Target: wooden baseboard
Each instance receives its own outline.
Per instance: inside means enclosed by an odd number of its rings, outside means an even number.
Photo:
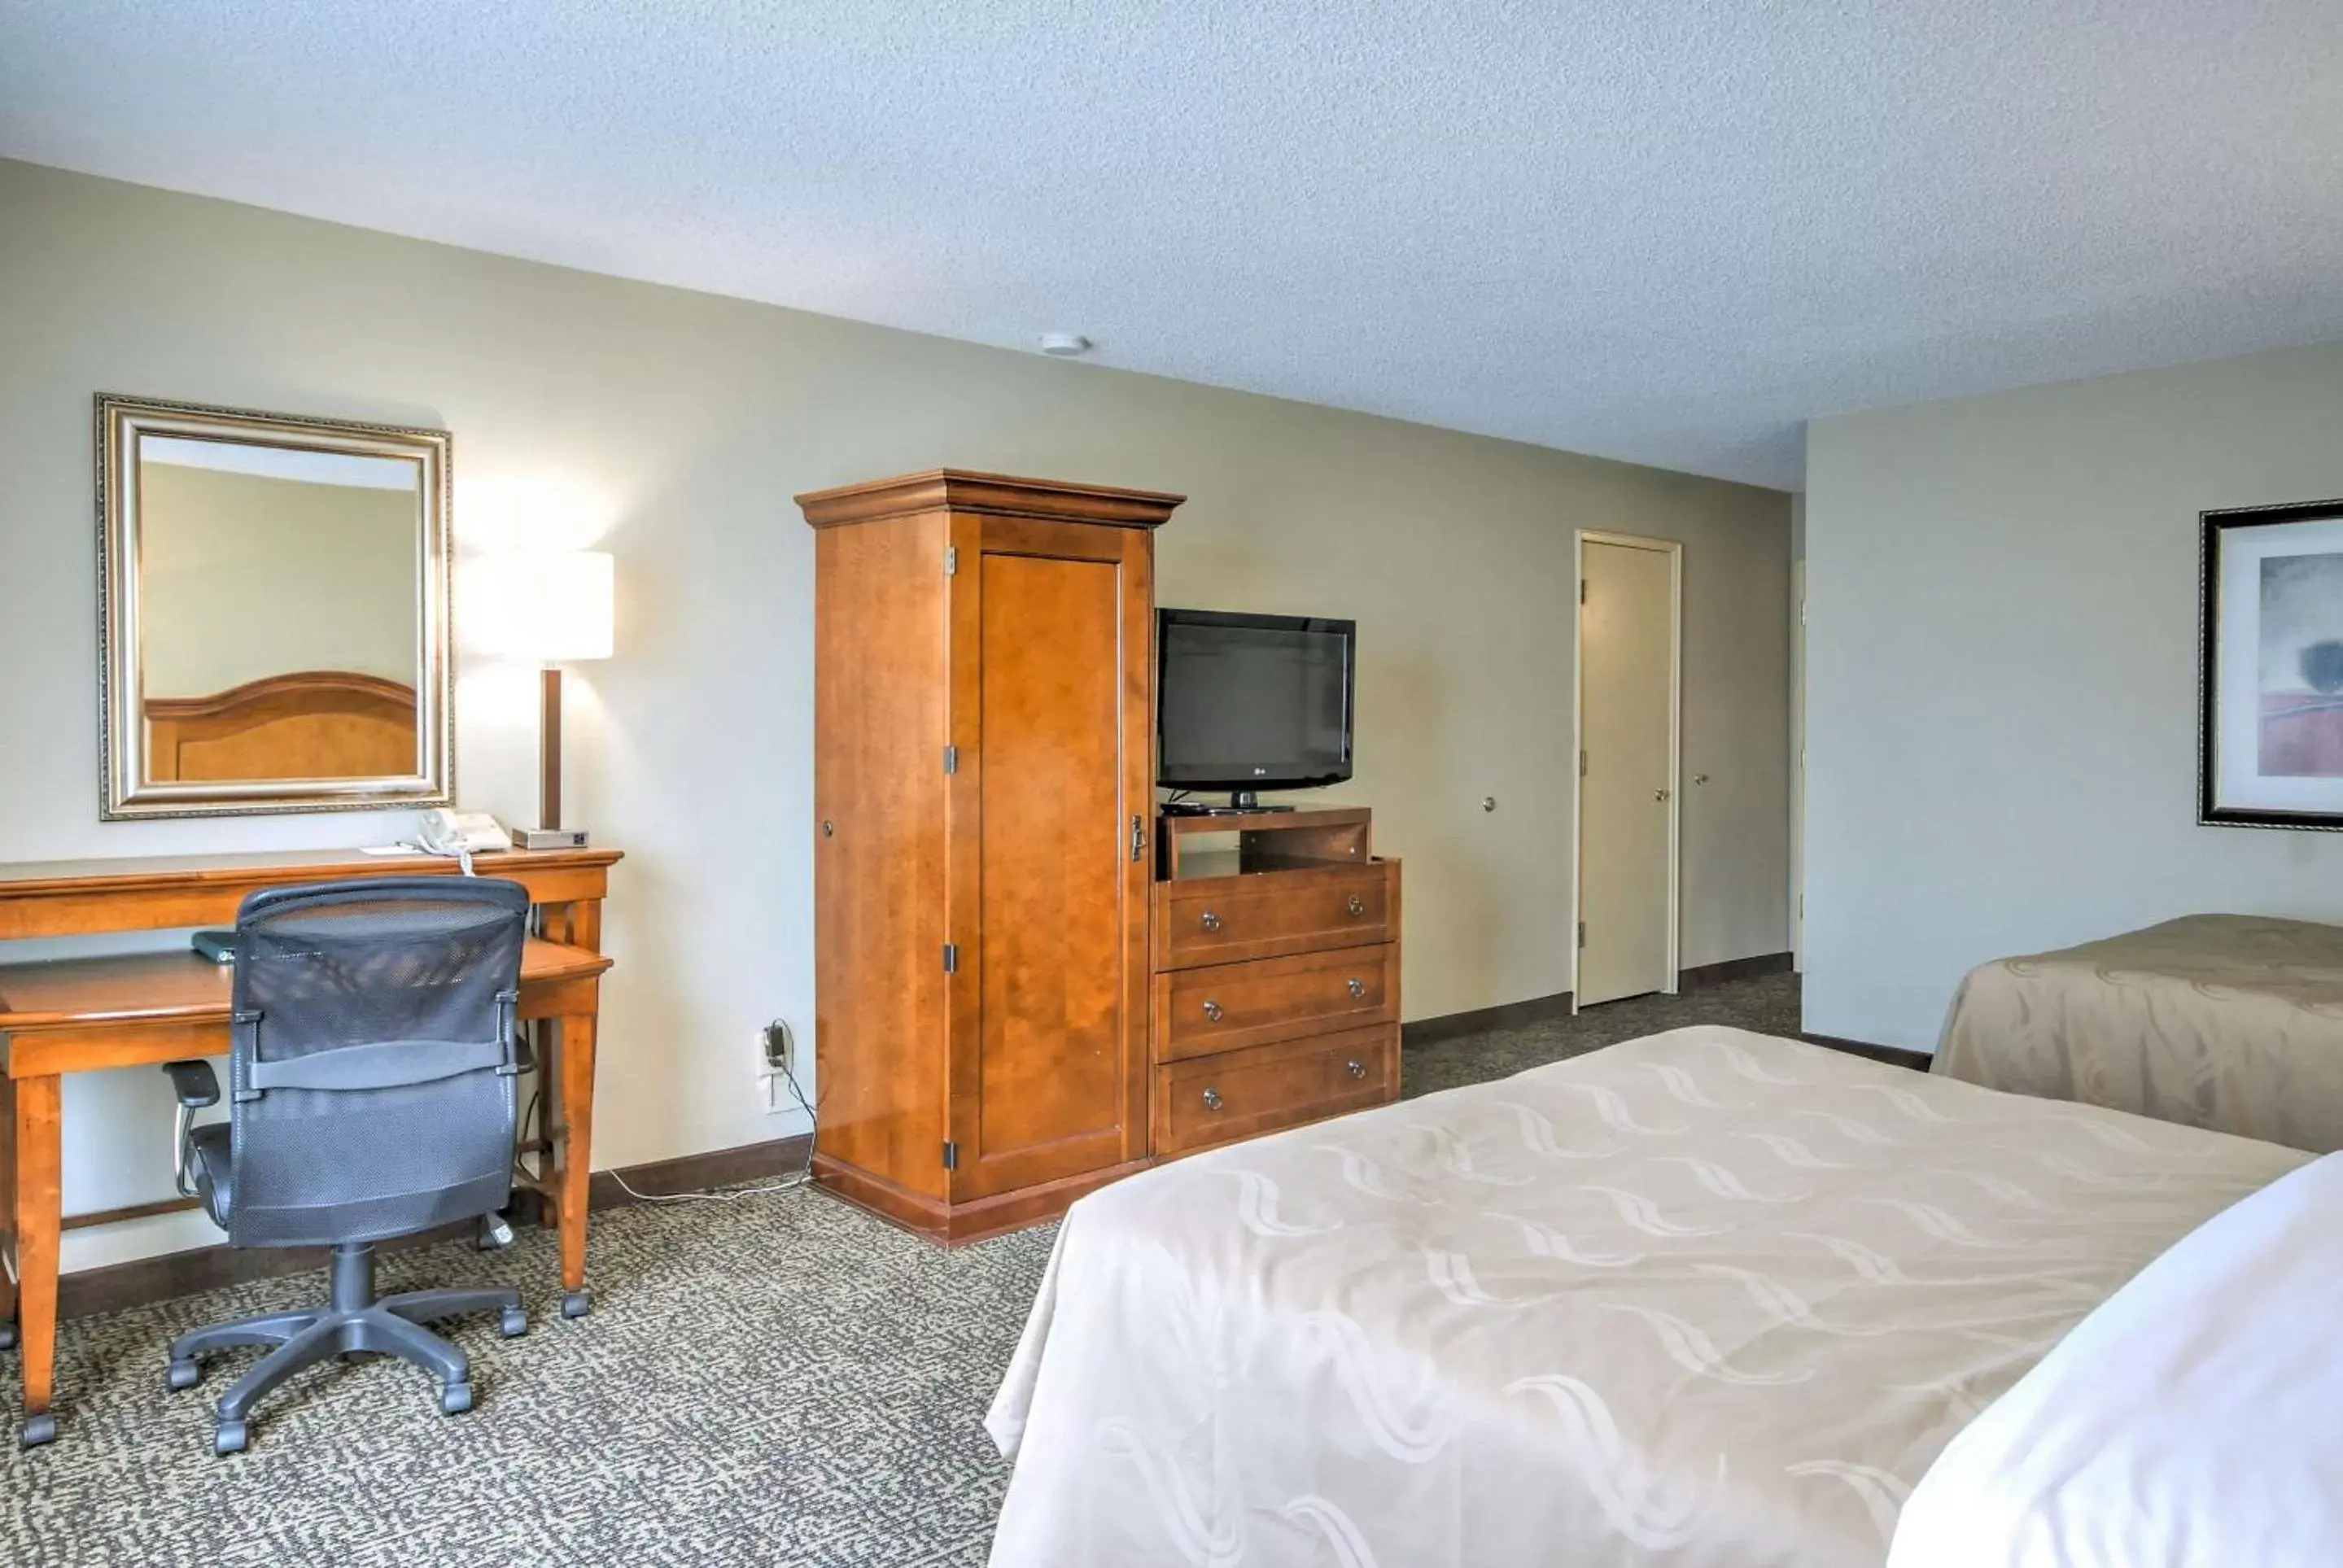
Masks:
[[[1902,1067],[1926,1073],[1930,1070],[1934,1058],[1931,1053],[1841,1037],[1807,1033],[1800,1037],[1808,1042],[1891,1065]]]
[[[614,1171],[595,1171],[590,1178],[589,1210],[603,1210],[632,1206],[639,1201],[635,1193],[653,1198],[750,1181],[769,1181],[806,1170],[811,1150],[811,1134],[801,1135],[656,1161]],[[631,1194],[618,1184],[621,1179],[635,1191]]]
[[[324,1269],[327,1249],[236,1249],[222,1243],[75,1271],[60,1280],[59,1316],[72,1318],[103,1313],[234,1284]],[[588,1206],[596,1211],[628,1206],[637,1201],[614,1177],[647,1195],[665,1195],[744,1181],[774,1178],[804,1169],[811,1140],[802,1135],[592,1174]],[[380,1244],[380,1251],[394,1251],[471,1237],[475,1226],[465,1222]]]
[[[1496,1030],[1527,1025],[1571,1015],[1572,992],[1566,991],[1493,1007],[1406,1022],[1403,1026],[1403,1044],[1412,1048]],[[1794,956],[1785,952],[1733,960],[1679,970],[1678,993],[1738,980],[1790,971]]]
[[[1402,1040],[1404,1049],[1431,1044],[1499,1029],[1518,1027],[1571,1015],[1572,992],[1566,991],[1493,1007],[1404,1022],[1402,1027]]]
[[[1726,960],[1684,970],[1679,972],[1678,990],[1680,993],[1739,980],[1788,972],[1793,969],[1794,960],[1792,953],[1781,952]]]

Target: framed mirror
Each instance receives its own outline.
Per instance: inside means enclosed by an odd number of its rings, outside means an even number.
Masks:
[[[101,395],[96,405],[97,492],[101,557],[101,760],[106,819],[440,805],[452,799],[452,667],[450,629],[449,434]]]

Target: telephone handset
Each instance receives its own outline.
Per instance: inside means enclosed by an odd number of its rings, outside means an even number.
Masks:
[[[472,874],[471,858],[474,853],[509,850],[512,841],[509,834],[489,812],[462,812],[437,808],[424,812],[417,829],[417,847],[429,853],[453,856],[460,859],[465,875]]]

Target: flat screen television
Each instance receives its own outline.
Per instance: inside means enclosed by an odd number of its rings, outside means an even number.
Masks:
[[[1353,775],[1354,624],[1350,620],[1163,608],[1158,610],[1157,781],[1166,788],[1238,790],[1311,787],[1345,781]]]

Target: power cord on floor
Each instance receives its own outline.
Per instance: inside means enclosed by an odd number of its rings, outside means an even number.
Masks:
[[[799,1169],[777,1181],[751,1186],[705,1189],[672,1194],[649,1194],[637,1191],[615,1170],[605,1172],[621,1190],[636,1201],[652,1204],[673,1204],[711,1201],[725,1201],[790,1192],[811,1184],[813,1151],[818,1127],[818,1114],[815,1105],[809,1101],[788,1064],[776,1060],[772,1069],[787,1084],[791,1095],[807,1118],[809,1135],[805,1160]]]

